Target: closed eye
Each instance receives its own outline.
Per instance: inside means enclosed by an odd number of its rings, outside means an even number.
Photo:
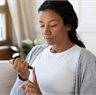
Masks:
[[[41,26],[39,27],[43,27],[45,26]]]
[[[58,25],[54,25],[52,26],[51,24],[51,27],[56,27]]]
[[[58,24],[54,25],[49,25],[52,27],[56,27],[57,25]],[[42,27],[40,28],[44,27],[44,25],[39,27]]]

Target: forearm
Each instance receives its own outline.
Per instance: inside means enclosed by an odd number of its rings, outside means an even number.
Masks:
[[[10,95],[26,95],[24,91],[22,91],[20,87],[22,83],[26,82],[21,80],[20,80],[18,75],[17,74],[17,79],[13,87],[12,88],[11,93],[10,91]]]

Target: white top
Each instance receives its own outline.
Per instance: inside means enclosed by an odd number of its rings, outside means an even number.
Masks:
[[[64,94],[72,95],[74,94],[75,80],[75,73],[76,61],[78,61],[79,54],[81,50],[81,48],[79,46],[75,45],[74,46],[67,50],[63,52],[59,53],[51,53],[50,50],[51,46],[46,47],[36,58],[32,65],[34,68],[35,66],[35,71],[38,83],[39,86],[43,95],[66,95]],[[29,79],[30,80],[32,81],[32,74],[30,74]]]

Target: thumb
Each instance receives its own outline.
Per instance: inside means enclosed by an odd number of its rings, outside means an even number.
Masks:
[[[9,62],[10,64],[14,65],[14,61],[13,63],[14,59],[10,59]]]

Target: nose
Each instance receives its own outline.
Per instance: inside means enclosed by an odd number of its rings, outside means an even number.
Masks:
[[[42,32],[43,32],[43,35],[49,35],[51,32],[49,27],[47,26],[45,26]]]

